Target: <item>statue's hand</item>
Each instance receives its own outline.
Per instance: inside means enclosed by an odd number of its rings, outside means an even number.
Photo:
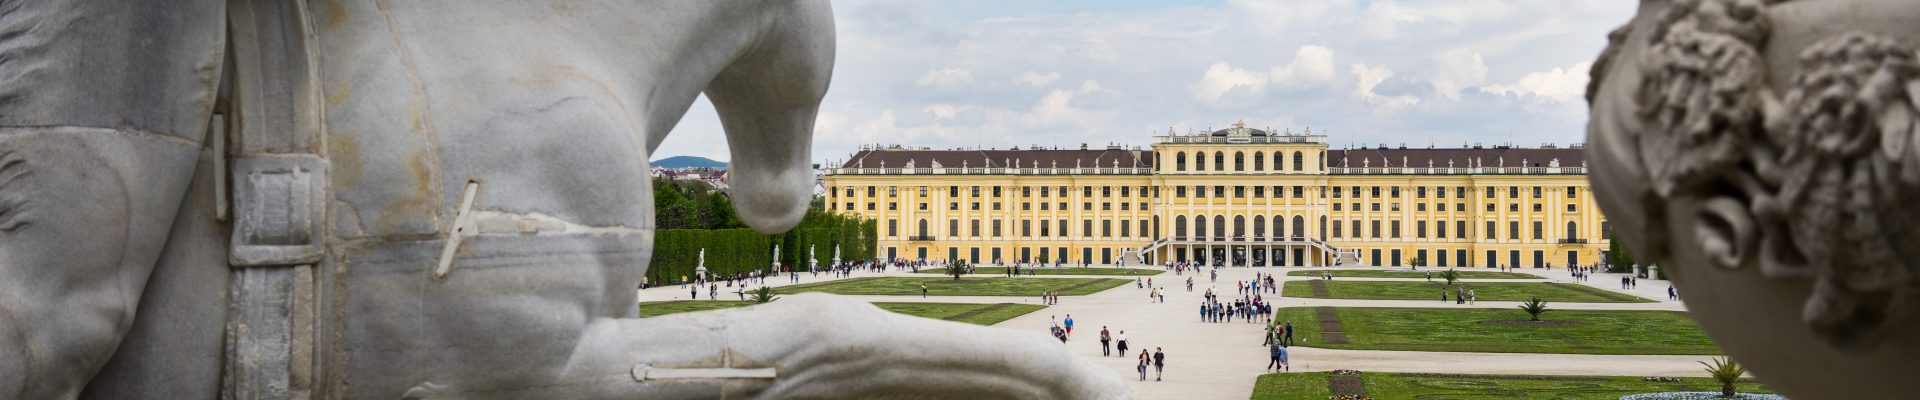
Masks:
[[[727,331],[729,347],[750,358],[764,356],[778,370],[778,379],[760,395],[766,398],[968,398],[1124,399],[1134,397],[1118,376],[1070,353],[1062,344],[1042,335],[894,314],[862,302],[830,295],[803,294],[788,296],[772,303],[729,312]]]
[[[754,397],[772,399],[802,398],[1031,399],[1131,399],[1133,395],[1118,376],[1066,351],[1065,346],[1042,335],[894,314],[862,302],[830,295],[800,293],[767,304],[738,309],[678,314],[642,319],[611,319],[596,323],[575,351],[574,364],[567,368],[575,381],[591,381],[585,391],[553,393],[573,398],[629,398],[636,394],[657,398]],[[634,378],[621,385],[604,379],[610,375],[626,375],[630,368]]]

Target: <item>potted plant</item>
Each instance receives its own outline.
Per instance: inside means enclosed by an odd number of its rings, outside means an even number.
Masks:
[[[1539,315],[1549,310],[1548,309],[1546,303],[1536,296],[1535,296],[1518,307],[1530,315],[1530,321],[1540,321]]]
[[[1746,372],[1744,368],[1728,357],[1720,357],[1712,360],[1712,364],[1700,362],[1715,380],[1721,382],[1721,396],[1726,397],[1736,396],[1735,384]]]

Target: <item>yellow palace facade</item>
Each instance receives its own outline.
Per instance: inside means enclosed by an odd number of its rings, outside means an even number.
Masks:
[[[1181,261],[1224,266],[1325,266],[1329,265],[1485,267],[1556,267],[1599,264],[1605,255],[1607,223],[1590,194],[1581,148],[1393,148],[1329,149],[1325,135],[1273,133],[1236,123],[1233,127],[1207,133],[1155,136],[1152,148],[959,150],[910,149],[899,147],[865,149],[826,169],[823,176],[827,209],[878,220],[878,253],[889,258],[932,260],[964,259],[974,263],[1162,264]]]

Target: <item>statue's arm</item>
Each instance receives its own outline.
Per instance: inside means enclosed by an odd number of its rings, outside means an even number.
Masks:
[[[568,373],[571,379],[618,376],[623,382],[599,386],[608,397],[638,393],[656,398],[710,398],[720,394],[758,398],[1018,398],[1105,399],[1132,398],[1129,390],[1116,374],[1101,369],[1067,351],[1063,345],[1042,335],[894,314],[865,303],[830,295],[803,294],[784,297],[771,303],[739,309],[672,315],[643,319],[607,319],[593,325],[580,344]]]
[[[0,2],[0,68],[0,398],[72,399],[108,360],[131,325],[147,279],[163,247],[202,148],[222,58],[222,0],[171,1],[163,7],[132,0],[37,0]]]

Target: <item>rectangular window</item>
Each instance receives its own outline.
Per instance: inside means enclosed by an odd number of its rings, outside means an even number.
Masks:
[[[1026,187],[1022,186],[1021,189],[1021,196],[1024,198],[1031,197],[1032,193],[1031,187]]]
[[[973,211],[979,211],[981,208],[981,203],[979,202],[972,202],[970,205],[970,209]]]
[[[1123,197],[1130,197],[1130,191],[1131,187],[1121,187],[1120,190],[1120,196]]]
[[[889,187],[888,190],[888,197],[898,197],[898,187]]]
[[[1083,192],[1082,197],[1092,197],[1092,187],[1088,186],[1084,187],[1083,188]]]
[[[1436,221],[1434,225],[1435,229],[1435,238],[1441,239],[1445,239],[1447,236],[1447,227],[1444,221]]]
[[[1395,186],[1390,188],[1390,196],[1393,198],[1400,198],[1400,187]]]
[[[1465,212],[1465,203],[1456,203],[1455,211],[1458,212]]]
[[[1511,203],[1508,208],[1510,212],[1519,212],[1519,204],[1517,203]]]
[[[1112,227],[1112,220],[1102,220],[1101,229],[1101,237],[1108,238],[1112,237],[1111,233]]]
[[[1040,209],[1042,211],[1048,211],[1049,209],[1050,204],[1049,203],[1041,202],[1043,203],[1039,203]]]
[[[1372,238],[1381,238],[1382,236],[1381,221],[1377,220],[1371,220],[1370,223],[1370,234]]]
[[[1487,203],[1485,208],[1487,213],[1492,213],[1496,211],[1496,204],[1492,203]]]
[[[1437,198],[1443,199],[1447,198],[1446,188],[1442,187],[1435,187],[1434,190]]]
[[[981,236],[981,221],[976,219],[970,221],[970,236],[977,238]]]
[[[1490,240],[1496,239],[1496,222],[1490,220],[1486,222],[1485,235],[1485,239]]]
[[[959,210],[959,203],[955,202],[951,202],[950,204],[949,202],[949,210],[955,211]]]
[[[1093,221],[1089,219],[1087,220],[1083,220],[1083,228],[1079,236],[1087,237],[1091,237],[1093,233]]]
[[[1426,221],[1416,221],[1416,238],[1424,239],[1428,236],[1426,235],[1427,227]]]
[[[1120,203],[1121,212],[1122,211],[1128,211],[1131,203],[1127,203],[1123,202],[1124,203]]]
[[[1102,202],[1101,205],[1101,210],[1104,211],[1110,211],[1111,209],[1111,203],[1107,202]]]
[[[1235,198],[1242,198],[1246,197],[1245,186],[1234,186],[1233,194]]]
[[[919,203],[917,206],[918,210],[924,211],[928,210],[928,204],[923,202],[924,203]]]
[[[1491,187],[1488,187],[1483,189],[1486,194],[1486,198],[1492,199],[1497,197],[1497,191]]]
[[[959,224],[957,219],[951,219],[949,222],[948,237],[959,237]]]
[[[1362,229],[1360,220],[1350,220],[1350,237],[1357,238],[1362,237]]]
[[[1542,240],[1544,236],[1543,229],[1543,221],[1532,221],[1532,235],[1534,240]]]
[[[1427,209],[1427,204],[1425,203],[1417,203],[1417,211],[1421,212],[1425,212]]]
[[[981,197],[981,190],[980,186],[972,186],[970,192],[970,197]]]
[[[1031,237],[1031,220],[1021,220],[1020,236],[1025,237]]]
[[[1343,224],[1333,223],[1335,224],[1331,224],[1331,236],[1335,238],[1343,238],[1342,231]]]
[[[1112,191],[1112,187],[1108,186],[1103,186],[1101,189],[1101,197],[1106,198],[1111,197]]]
[[[1423,186],[1419,187],[1416,187],[1416,198],[1426,198],[1427,188]]]
[[[1543,205],[1539,203],[1536,203],[1532,205],[1533,212],[1537,213],[1542,211],[1543,207],[1542,208]]]
[[[874,186],[871,186],[867,187],[867,192],[866,196],[869,197],[876,197],[876,191],[875,193],[876,187]]]
[[[1213,195],[1215,197],[1225,197],[1225,186],[1214,186]]]
[[[1206,189],[1204,186],[1195,186],[1194,188],[1196,195],[1196,197],[1200,198],[1204,198],[1208,197]]]
[[[992,189],[992,196],[997,198],[1002,196],[1002,187],[994,186]]]
[[[898,221],[896,220],[889,219],[887,225],[887,236],[891,237],[898,236]]]
[[[1030,211],[1031,209],[1031,204],[1033,203],[1028,203],[1024,202],[1022,203],[1021,204],[1021,210],[1024,211]]]
[[[1293,186],[1292,188],[1293,196],[1297,198],[1303,197],[1303,190],[1304,190],[1303,186]]]
[[[1125,238],[1130,236],[1130,225],[1123,221],[1119,225],[1119,237]]]
[[[1332,190],[1331,193],[1332,194],[1332,198],[1342,198],[1342,191],[1336,190]]]
[[[1332,211],[1341,211],[1343,203],[1333,203],[1331,204],[1332,208]]]
[[[1401,238],[1401,221],[1395,220],[1389,223],[1392,238]]]
[[[995,203],[991,203],[992,209],[992,210],[996,211],[1000,211],[1002,208],[1002,203],[998,202],[993,202]]]
[[[1519,198],[1519,186],[1509,186],[1509,198],[1515,199]]]
[[[1577,212],[1576,205],[1572,204],[1567,204],[1566,207],[1566,212],[1571,213]]]
[[[1456,228],[1455,237],[1459,239],[1465,239],[1467,236],[1467,232],[1466,225],[1467,221],[1461,220],[1456,222]]]
[[[1566,188],[1566,198],[1577,198],[1578,187],[1570,186]]]
[[[1464,186],[1460,186],[1455,188],[1456,198],[1466,198],[1467,196],[1465,193],[1466,188]]]
[[[1040,187],[1039,193],[1042,198],[1050,196],[1050,192],[1049,191],[1050,187]]]
[[[1092,204],[1094,204],[1090,202],[1086,202],[1084,203],[1083,204],[1083,211],[1092,211]]]
[[[1068,203],[1064,202],[1059,202],[1056,209],[1063,211],[1065,211],[1069,210],[1068,205]]]
[[[1352,198],[1361,198],[1360,190],[1362,189],[1358,186],[1354,186],[1350,188],[1350,194]]]
[[[887,208],[890,212],[891,211],[897,210],[897,203],[893,202],[889,202]]]
[[[1542,198],[1543,188],[1539,186],[1533,186],[1532,189],[1532,198]]]
[[[1186,198],[1186,186],[1180,186],[1176,188],[1176,198]]]
[[[1266,197],[1264,193],[1265,189],[1265,186],[1254,186],[1254,198],[1262,198]]]
[[[991,221],[991,233],[993,237],[1002,237],[1002,220],[996,219]]]
[[[1063,237],[1070,236],[1068,232],[1068,220],[1064,219],[1060,219],[1057,223],[1058,229],[1058,235]]]
[[[1509,239],[1514,240],[1520,239],[1520,228],[1519,221],[1509,221]]]
[[[1038,224],[1039,228],[1040,237],[1049,237],[1051,224],[1043,220]]]
[[[1381,197],[1381,191],[1379,186],[1372,186],[1370,192],[1370,196],[1377,199]]]
[[[1376,212],[1380,211],[1380,203],[1374,202],[1376,203],[1370,203],[1370,210]]]

